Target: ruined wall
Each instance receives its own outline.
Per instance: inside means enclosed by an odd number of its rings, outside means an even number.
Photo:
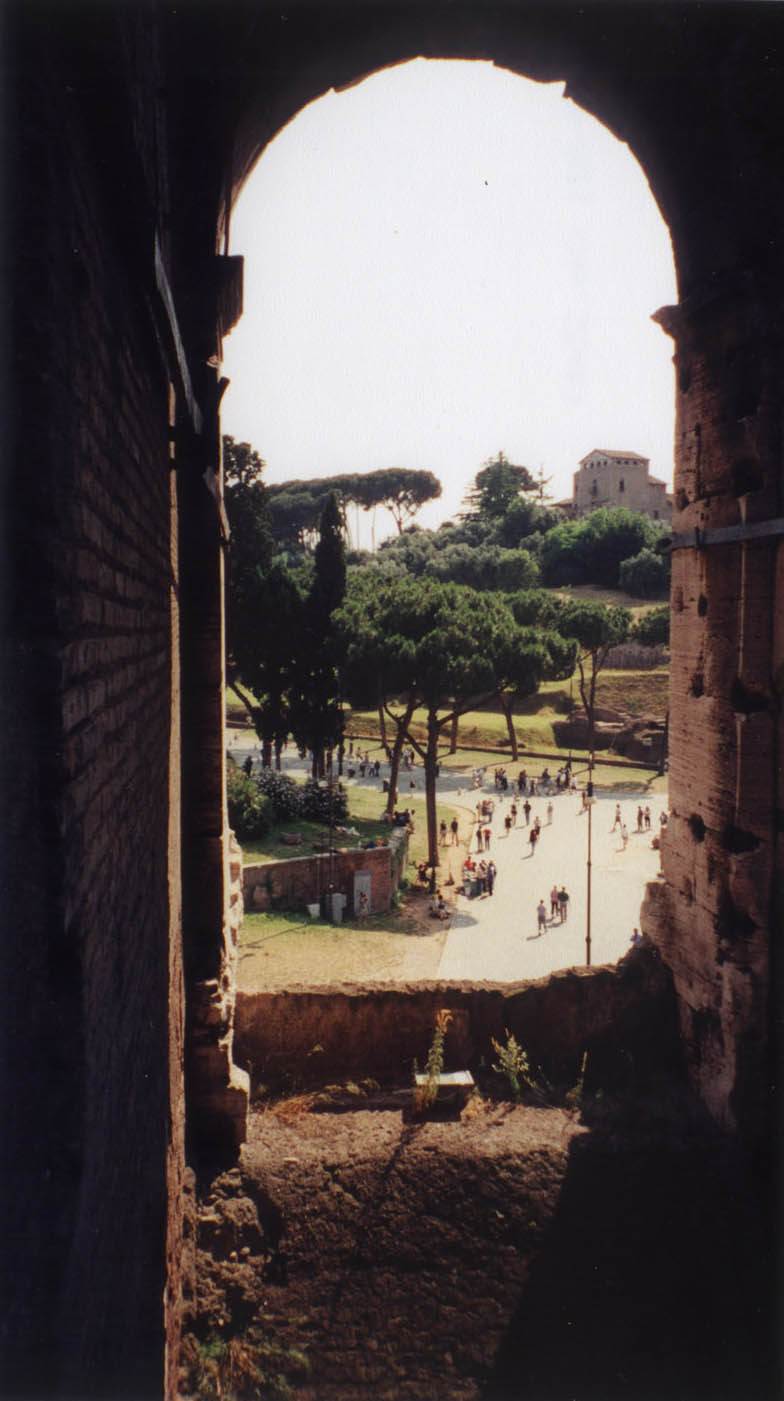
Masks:
[[[390,907],[393,886],[391,853],[389,846],[368,850],[335,849],[332,854],[326,853],[311,856],[295,857],[287,861],[246,864],[243,869],[243,888],[245,908],[248,912],[272,907],[299,908],[320,901],[332,883],[335,891],[344,893],[348,898],[347,912],[353,913],[354,876],[357,871],[368,871],[371,876],[370,914]]]
[[[494,984],[419,983],[410,986],[296,987],[284,993],[238,993],[235,1044],[237,1059],[251,1069],[255,1081],[284,1086],[369,1077],[401,1086],[411,1078],[414,1058],[423,1067],[430,1046],[439,1009],[448,1008],[453,1012],[446,1043],[445,1069],[474,1067],[493,1058],[491,1037],[503,1042],[509,1029],[537,1067],[561,1083],[575,1083],[586,1051],[597,1089],[625,1065],[647,1075],[676,1070],[680,1066],[676,1010],[670,975],[654,952],[643,948],[632,952],[618,967],[567,970],[532,983]]]
[[[769,993],[777,930],[781,930],[782,694],[784,661],[780,599],[784,555],[775,523],[782,513],[780,398],[782,377],[781,338],[769,325],[768,309],[748,276],[741,284],[727,281],[707,295],[660,314],[675,341],[677,374],[677,460],[672,575],[670,755],[670,822],[663,845],[662,862],[666,885],[649,891],[644,918],[675,975],[684,1041],[695,1080],[715,1115],[724,1123],[758,1133],[764,1128],[775,1036]],[[730,528],[741,538],[748,527],[746,539],[710,534]]]

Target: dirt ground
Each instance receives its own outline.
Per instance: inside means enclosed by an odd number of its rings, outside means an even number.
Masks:
[[[430,898],[425,891],[413,889],[405,893],[394,916],[395,930],[379,927],[379,923],[389,925],[389,916],[371,919],[365,927],[354,922],[336,927],[303,923],[300,937],[290,931],[282,935],[258,932],[246,924],[241,937],[238,971],[239,987],[251,991],[262,986],[266,990],[284,989],[303,983],[314,985],[369,981],[425,981],[436,978],[450,923],[430,917]],[[443,892],[450,911],[454,910],[454,892],[448,889]]]
[[[404,1090],[381,1092],[365,1086],[287,1102],[251,1116],[249,1139],[235,1167],[200,1182],[198,1251],[195,1263],[196,1317],[184,1350],[183,1396],[294,1397],[299,1401],[637,1401],[761,1401],[774,1395],[768,1286],[772,1263],[759,1190],[728,1144],[681,1093],[669,1089],[644,1102],[595,1103],[578,1113],[566,1107],[513,1105],[486,1097],[470,1103],[459,1118],[413,1122]],[[264,1386],[247,1381],[254,1368],[268,1377]]]

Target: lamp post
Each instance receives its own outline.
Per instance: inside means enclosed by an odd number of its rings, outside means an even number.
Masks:
[[[595,801],[593,783],[593,776],[594,752],[592,748],[589,752],[589,764],[587,790],[588,826],[587,855],[587,892],[586,915],[586,966],[591,966],[591,891],[592,869],[592,808]]]

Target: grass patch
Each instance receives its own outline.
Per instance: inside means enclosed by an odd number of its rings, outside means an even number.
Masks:
[[[264,838],[242,842],[244,862],[271,862],[312,855],[314,848],[329,847],[329,829],[327,825],[302,819],[290,819],[273,826]],[[347,835],[336,828],[333,832],[333,848],[355,849],[370,839],[387,839],[391,828],[380,820],[387,799],[383,792],[347,783],[349,817],[339,826],[356,829],[357,836]],[[408,809],[413,813],[414,831],[409,838],[408,856],[410,869],[427,860],[427,833],[425,800],[421,791],[425,783],[421,768],[412,775],[421,793],[407,790],[408,776],[401,782],[397,805],[400,810]],[[458,808],[453,804],[438,803],[437,808],[437,821],[445,820],[449,824]],[[298,832],[303,838],[301,846],[293,846],[282,841],[283,833]],[[299,775],[294,775],[296,781],[304,781]]]

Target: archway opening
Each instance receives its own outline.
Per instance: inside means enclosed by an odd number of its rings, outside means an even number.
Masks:
[[[563,94],[563,84],[536,84],[489,63],[415,60],[311,103],[269,144],[231,216],[231,249],[246,257],[245,313],[225,345],[225,370],[231,381],[224,403],[224,427],[234,438],[249,441],[265,459],[268,484],[397,466],[432,470],[443,484],[442,496],[424,508],[416,522],[431,528],[459,514],[466,491],[487,457],[498,450],[539,474],[550,503],[572,498],[574,471],[592,449],[605,447],[648,459],[655,474],[671,487],[674,399],[670,344],[650,315],[676,296],[670,239],[640,166],[627,147]],[[353,544],[374,550],[395,524],[357,514],[349,519]],[[639,915],[625,906],[622,919],[627,943]],[[582,868],[566,877],[575,889],[584,882]],[[571,949],[562,962],[582,962],[583,954]],[[462,805],[471,813],[475,804],[461,791]],[[618,485],[622,493],[629,479],[623,466]]]

